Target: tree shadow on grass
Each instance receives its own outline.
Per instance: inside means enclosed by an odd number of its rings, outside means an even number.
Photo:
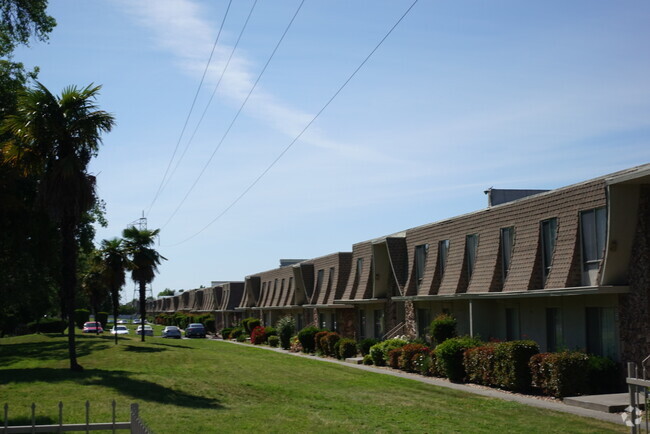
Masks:
[[[166,351],[168,350],[165,348],[156,348],[140,346],[126,345],[126,347],[123,347],[125,351],[131,352],[142,353],[156,353]]]
[[[137,400],[154,402],[182,407],[197,408],[223,408],[218,400],[195,395],[172,389],[149,381],[131,378],[128,371],[112,371],[97,369],[89,369],[82,372],[73,372],[67,369],[40,368],[32,369],[12,369],[0,370],[0,384],[17,383],[45,382],[52,383],[66,381],[76,382],[79,386],[92,385],[110,388],[122,394]]]
[[[182,345],[177,345],[166,343],[152,343],[152,345],[164,346],[169,347],[180,348],[184,349],[193,350],[196,348]]]
[[[31,359],[35,358],[53,360],[63,360],[69,357],[67,340],[65,341],[57,339],[52,341],[44,341],[24,343],[8,344],[0,345],[0,366],[7,365],[26,359]],[[92,339],[77,339],[76,344],[77,357],[82,357],[91,354],[92,352],[106,349],[110,347],[108,343],[102,340]]]

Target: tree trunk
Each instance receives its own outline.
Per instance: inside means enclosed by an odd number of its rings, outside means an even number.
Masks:
[[[74,371],[82,371],[83,369],[77,362],[76,346],[75,339],[75,324],[74,320],[75,298],[77,279],[76,275],[77,253],[77,247],[74,232],[75,224],[73,219],[66,215],[63,219],[61,228],[62,240],[62,293],[64,300],[68,322],[68,345],[70,365],[70,369]]]
[[[116,331],[115,336],[115,343],[117,346],[118,342],[117,326],[118,322],[119,300],[119,289],[117,288],[112,288],[111,290],[112,302],[113,306],[114,324],[114,330]]]
[[[146,299],[146,282],[140,280],[139,285],[139,293],[140,305],[141,327],[141,341],[144,342],[145,340],[145,332],[144,327],[145,323],[146,309],[145,303]]]

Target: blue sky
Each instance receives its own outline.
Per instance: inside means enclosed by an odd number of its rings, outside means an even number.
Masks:
[[[227,6],[227,0],[88,1],[55,0],[48,10],[59,21],[47,44],[37,42],[16,52],[16,60],[41,67],[40,80],[57,94],[66,85],[103,84],[99,105],[115,115],[118,126],[108,135],[91,171],[97,175],[99,196],[105,201],[109,226],[98,230],[98,240],[121,235],[122,229],[145,211],[150,228],[161,228],[159,251],[168,258],[153,284],[154,294],[165,288],[190,289],[218,280],[241,280],[247,275],[277,267],[281,258],[312,258],[339,251],[351,251],[351,244],[486,207],[485,188],[557,188],[650,161],[650,4],[646,1],[575,1],[571,2],[471,1],[438,2],[420,0],[347,86],[275,166],[234,207],[197,236],[190,238],[221,214],[291,142],[364,59],[410,5],[412,0],[363,1],[307,0],[234,125],[215,153],[216,148],[300,2],[258,0],[246,29],[200,126],[188,144],[254,1],[234,0],[184,136],[179,138]],[[166,187],[151,206],[178,141],[180,145],[172,169],[187,146],[187,151]],[[205,166],[205,172],[171,221],[174,212]],[[133,285],[128,283],[124,295],[130,299]]]

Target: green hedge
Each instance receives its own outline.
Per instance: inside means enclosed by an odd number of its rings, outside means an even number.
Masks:
[[[295,331],[295,319],[291,316],[287,315],[287,316],[280,318],[276,324],[276,329],[277,329],[280,340],[281,347],[284,349],[289,349],[291,346],[291,338]]]
[[[535,355],[530,359],[530,368],[532,375],[532,382],[534,386],[539,388],[546,394],[561,398],[562,397],[578,395],[584,393],[588,388],[588,372],[589,364],[587,355],[583,353],[566,351],[557,353],[543,353]]]
[[[438,345],[451,338],[456,337],[456,332],[457,320],[452,316],[448,314],[440,314],[431,322],[429,330],[434,343],[434,344]]]
[[[407,341],[400,339],[394,338],[396,339],[390,339],[376,344],[371,347],[369,353],[375,365],[380,366],[386,365],[388,362],[389,352],[394,349],[400,348],[408,343]]]
[[[242,327],[245,329],[246,333],[250,335],[252,331],[255,327],[262,326],[260,318],[250,317],[242,320],[241,323]]]
[[[468,349],[464,354],[463,360],[468,380],[475,383],[503,388],[515,391],[524,392],[530,389],[532,380],[529,362],[532,356],[539,353],[539,347],[535,341],[525,340],[527,341],[513,341],[493,343],[478,347]]]
[[[315,334],[321,331],[316,327],[312,326],[304,328],[299,332],[297,336],[302,348],[303,353],[311,353],[315,352]]]
[[[463,362],[463,356],[465,351],[471,348],[477,347],[483,345],[479,339],[468,336],[447,339],[436,347],[436,355],[438,367],[451,382],[460,382],[464,381],[466,374]]]
[[[222,339],[226,340],[230,338],[230,335],[233,329],[234,328],[228,327],[226,327],[222,329],[221,332]]]
[[[348,338],[342,338],[339,342],[339,353],[338,355],[340,359],[343,359],[355,357],[357,354],[357,344],[355,340]]]
[[[357,344],[358,352],[363,356],[368,355],[372,346],[378,344],[379,340],[372,338],[367,338],[362,340]]]
[[[31,334],[36,333],[63,333],[67,326],[66,322],[58,318],[44,318],[36,322],[31,322],[27,324],[27,332]]]
[[[77,328],[82,329],[85,322],[89,322],[90,314],[89,310],[85,309],[76,309],[74,312],[74,321]]]
[[[268,343],[270,347],[274,347],[274,348],[279,346],[280,338],[276,335],[272,335],[268,337]]]

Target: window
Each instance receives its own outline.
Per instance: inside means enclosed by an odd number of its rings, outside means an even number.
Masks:
[[[609,307],[586,307],[586,348],[588,353],[600,356],[609,357],[616,360],[617,356],[616,343],[616,315],[615,308]]]
[[[384,332],[384,312],[381,308],[377,310],[374,310],[374,337],[378,339],[382,339]]]
[[[502,264],[503,280],[505,280],[507,276],[511,261],[512,254],[512,250],[514,243],[514,227],[510,227],[506,228],[501,228],[501,244]]]
[[[520,338],[519,315],[519,308],[510,307],[505,309],[506,329],[506,341],[518,340]]]
[[[334,285],[334,281],[335,269],[336,268],[332,267],[329,270],[329,281],[328,286],[331,287]]]
[[[288,290],[291,290],[292,288],[293,281],[293,277],[290,277],[289,279],[288,286]]]
[[[330,323],[332,327],[331,328],[332,331],[337,332],[338,330],[338,326],[336,313],[334,312],[335,313],[331,313],[331,323]]]
[[[444,271],[446,266],[449,248],[449,240],[441,240],[438,245],[438,265],[440,272],[440,276],[444,275]]]
[[[541,237],[542,257],[543,277],[545,282],[547,277],[551,270],[552,266],[552,259],[556,241],[557,229],[557,218],[552,218],[541,222]]]
[[[281,285],[280,290],[283,294],[284,291],[285,281],[284,277],[281,281]]]
[[[363,258],[358,258],[357,261],[357,279],[360,279],[362,271],[363,271]]]
[[[319,315],[319,319],[320,327],[323,329],[327,329],[327,323],[326,319],[325,314],[321,313]]]
[[[423,339],[427,334],[431,322],[430,315],[430,311],[427,309],[417,309],[417,314],[418,336]]]
[[[583,260],[584,270],[597,269],[604,255],[606,235],[607,220],[606,207],[581,212],[580,216]]]
[[[478,242],[478,234],[466,235],[466,255],[467,265],[468,279],[472,279],[471,278],[475,265],[477,252]]]
[[[301,330],[303,327],[304,329],[303,322],[303,314],[296,314],[296,330]]]
[[[563,344],[563,334],[561,317],[559,308],[546,308],[546,328],[547,352],[554,352],[558,350],[558,346]]]
[[[359,333],[360,339],[365,339],[366,337],[366,311],[364,310],[360,310],[359,313]]]
[[[426,260],[427,255],[429,246],[428,244],[424,244],[415,247],[415,264],[416,284],[418,289],[419,289],[423,279]]]
[[[323,268],[322,270],[318,270],[317,275],[316,288],[316,293],[319,293],[321,289],[323,280],[324,272]]]

